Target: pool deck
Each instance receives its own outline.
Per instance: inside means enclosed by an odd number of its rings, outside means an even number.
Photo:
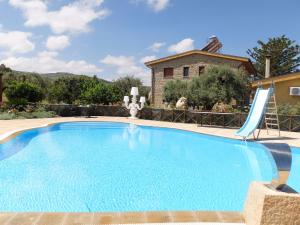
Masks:
[[[179,223],[206,224],[224,224],[228,223],[240,224],[244,224],[244,219],[242,214],[238,212],[221,212],[217,211],[211,212],[198,211],[180,212],[147,212],[125,213],[48,213],[44,212],[40,213],[24,213],[20,212],[16,213],[0,213],[0,224],[13,225],[46,225],[51,224],[55,225],[92,224],[141,224],[149,223],[153,224],[164,223],[181,224]],[[230,129],[211,127],[200,127],[195,124],[190,124],[166,122],[145,120],[133,120],[121,117],[95,117],[91,118],[79,117],[59,117],[55,118],[38,119],[16,120],[0,120],[0,142],[7,141],[23,130],[39,127],[61,122],[88,121],[103,121],[133,123],[137,125],[141,125],[163,127],[179,129],[191,131],[205,134],[237,139],[242,139],[234,135],[236,129]],[[292,132],[281,132],[281,137],[278,137],[276,131],[267,136],[266,130],[262,130],[260,138],[262,143],[285,143],[291,146],[300,147],[300,133]]]
[[[79,225],[87,225],[110,224],[147,224],[170,223],[178,223],[209,224],[226,224],[228,223],[238,225],[245,224],[242,215],[238,213],[212,212],[169,212],[152,212],[118,213],[0,213],[0,224],[7,225]]]

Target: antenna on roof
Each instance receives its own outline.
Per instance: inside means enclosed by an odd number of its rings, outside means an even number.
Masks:
[[[222,49],[222,44],[217,37],[218,36],[213,35],[212,36],[208,38],[207,44],[200,50],[202,51],[206,51],[211,53],[215,53],[220,52],[221,47]]]

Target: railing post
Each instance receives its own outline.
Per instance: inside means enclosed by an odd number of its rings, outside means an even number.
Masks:
[[[172,109],[172,121],[173,123],[175,118],[174,113],[174,109]]]
[[[151,108],[150,119],[153,120],[153,108]]]
[[[201,126],[203,126],[203,113],[201,113]]]

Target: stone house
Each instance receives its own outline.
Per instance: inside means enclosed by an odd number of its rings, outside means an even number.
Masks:
[[[197,50],[194,50],[166,57],[151,61],[145,63],[146,66],[151,69],[152,73],[152,85],[151,102],[155,107],[159,107],[163,106],[163,90],[165,83],[171,79],[179,79],[183,80],[190,79],[197,76],[201,76],[206,67],[212,65],[220,65],[224,64],[228,65],[233,68],[238,69],[243,69],[249,74],[255,74],[256,72],[254,67],[250,60],[250,59],[243,57],[228,55],[217,53],[213,53],[205,51]]]

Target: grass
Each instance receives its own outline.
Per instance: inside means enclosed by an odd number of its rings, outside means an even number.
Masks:
[[[41,108],[37,108],[37,109],[30,111],[19,111],[15,110],[5,111],[0,112],[0,120],[8,120],[21,119],[25,119],[44,118],[52,118],[57,116],[55,112],[51,111],[46,111],[45,109]]]

